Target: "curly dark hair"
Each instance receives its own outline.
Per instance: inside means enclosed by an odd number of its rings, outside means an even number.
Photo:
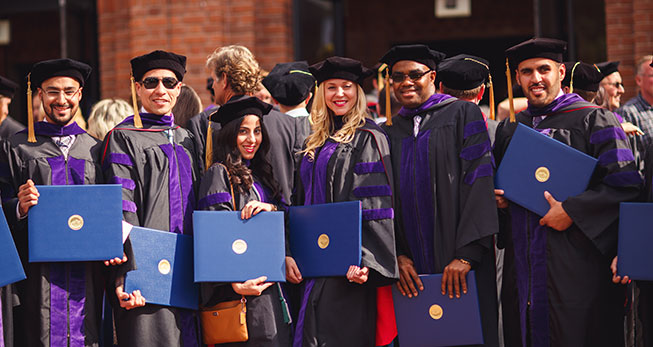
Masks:
[[[262,142],[254,157],[250,162],[249,168],[245,165],[236,144],[238,133],[244,117],[230,122],[220,129],[216,137],[216,141],[213,145],[214,151],[214,160],[225,165],[230,175],[231,184],[241,193],[248,191],[253,186],[253,175],[257,177],[263,185],[271,189],[272,193],[271,200],[276,201],[281,199],[280,187],[273,174],[272,167],[268,159],[268,153],[270,148],[270,144],[267,131],[262,118],[261,119]]]

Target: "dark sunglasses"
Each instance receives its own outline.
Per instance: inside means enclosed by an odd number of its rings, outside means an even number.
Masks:
[[[609,83],[607,84],[613,86],[618,89],[620,87],[624,88],[624,84],[621,82],[616,82],[612,83]]]
[[[390,78],[391,78],[393,82],[400,83],[404,81],[407,77],[411,79],[414,82],[418,80],[428,73],[434,70],[428,70],[424,72],[414,71],[412,71],[407,74],[405,74],[397,72],[391,74]]]
[[[162,82],[164,87],[167,89],[173,89],[179,82],[176,78],[172,77],[165,77],[161,78],[153,77],[147,77],[141,81],[141,84],[147,89],[152,89],[156,88],[159,84],[160,80]]]

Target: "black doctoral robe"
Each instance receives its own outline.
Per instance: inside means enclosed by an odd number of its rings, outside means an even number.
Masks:
[[[196,187],[199,177],[199,168],[196,150],[192,135],[185,129],[173,124],[173,117],[141,113],[144,128],[138,129],[133,126],[133,116],[128,117],[108,134],[103,143],[102,166],[108,182],[123,185],[123,217],[129,224],[160,230],[192,235],[192,213],[195,205]],[[120,308],[113,285],[108,294],[112,302],[118,343],[121,347],[136,346],[195,346],[199,344],[199,338],[196,312],[191,310],[150,304],[130,310]],[[117,268],[114,277],[121,276],[138,265],[138,256],[131,253],[129,243],[125,246],[129,261]]]
[[[636,281],[636,285],[639,290],[636,315],[641,322],[642,329],[641,332],[642,343],[644,347],[649,347],[653,346],[653,281]],[[653,146],[650,146],[646,151],[646,157],[644,161],[645,183],[641,198],[642,201],[653,202]]]
[[[241,343],[223,344],[223,346],[249,346],[286,347],[290,346],[291,336],[291,330],[288,310],[279,284],[274,284],[268,288],[259,296],[246,296],[247,302],[247,309],[246,318],[249,336],[248,341]],[[270,190],[257,182],[254,176],[255,184],[246,192],[240,192],[234,187],[234,195],[232,200],[230,183],[227,168],[220,163],[216,163],[204,174],[200,186],[198,198],[198,208],[202,210],[219,211],[240,211],[249,201],[256,200],[271,203],[277,205],[279,210],[283,210],[286,206],[279,201],[272,201]],[[202,283],[201,288],[201,302],[203,306],[209,307],[225,301],[238,300],[241,296],[234,292],[230,284]],[[215,232],[220,232],[218,225]]]
[[[8,115],[0,125],[0,139],[8,139],[16,133],[25,129],[25,126]]]
[[[498,307],[492,235],[498,233],[498,221],[493,190],[493,171],[490,140],[485,120],[477,105],[441,94],[434,94],[430,99],[417,109],[400,112],[399,116],[393,118],[393,126],[383,126],[390,140],[396,191],[395,195],[397,246],[398,255],[404,255],[412,259],[419,274],[442,273],[445,267],[455,259],[461,258],[470,262],[475,273],[485,346],[498,346]],[[417,136],[414,132],[413,115],[422,117]]]
[[[37,143],[28,143],[26,132],[20,132],[4,142],[0,157],[2,192],[10,191],[13,197],[5,195],[6,205],[5,212],[12,225],[12,233],[28,279],[15,284],[21,303],[14,318],[17,329],[15,333],[16,345],[35,346],[98,346],[105,269],[102,262],[32,263],[28,261],[27,219],[16,221],[17,188],[31,178],[36,185],[65,185],[98,184],[103,182],[99,161],[100,143],[86,133],[74,123],[63,128],[46,122],[37,122],[35,126]],[[76,135],[66,158],[50,136]]]
[[[377,287],[395,283],[399,276],[396,260],[393,224],[392,177],[390,155],[387,140],[381,129],[369,118],[362,127],[357,130],[352,141],[348,143],[339,143],[329,140],[315,152],[315,161],[306,156],[301,157],[293,204],[306,205],[360,200],[362,204],[362,258],[360,266],[370,268],[369,280],[362,285],[350,282],[344,277],[303,279],[301,306],[297,320],[293,346],[375,346],[377,304],[376,299]],[[286,253],[291,256],[289,248]]]
[[[19,300],[17,296],[14,292],[14,288],[13,283],[4,287],[0,287],[0,346],[7,347],[14,347],[14,332],[13,313],[14,307],[19,304]]]
[[[529,339],[532,347],[549,346],[623,346],[623,315],[626,287],[611,283],[610,263],[616,252],[619,203],[638,198],[641,181],[626,135],[611,112],[569,94],[556,99],[557,106],[534,129],[598,159],[598,163],[586,192],[562,201],[562,206],[574,223],[564,232],[539,225],[540,216],[512,203],[505,213],[507,219],[501,237],[506,246],[502,298],[506,346],[526,346]],[[506,119],[498,126],[494,152],[499,164],[518,125]],[[533,128],[533,111],[528,109],[515,116],[518,122]]]

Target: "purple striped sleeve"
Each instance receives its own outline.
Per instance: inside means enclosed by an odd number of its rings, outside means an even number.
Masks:
[[[362,219],[367,221],[371,220],[388,219],[392,219],[394,216],[394,212],[393,208],[383,208],[381,209],[364,209],[362,212]]]
[[[616,148],[618,149],[613,149],[605,152],[601,154],[598,158],[599,164],[603,166],[616,162],[625,161],[633,161],[634,157],[630,149]]]
[[[110,183],[120,184],[126,189],[134,191],[136,185],[134,181],[130,179],[124,178],[118,176],[114,176],[110,179]]]
[[[621,128],[613,127],[608,127],[610,128],[605,128],[597,131],[591,134],[590,139],[590,144],[600,144],[607,141],[614,140],[626,140],[626,135]]]
[[[122,200],[122,207],[123,211],[125,211],[134,213],[137,211],[137,207],[135,203],[131,201],[126,200]]]
[[[354,195],[359,198],[367,197],[384,196],[391,196],[392,194],[391,189],[389,185],[381,185],[377,186],[364,186],[358,187],[353,190]]]
[[[480,158],[491,150],[491,144],[488,138],[488,140],[482,143],[470,146],[462,149],[460,153],[460,158],[465,160],[470,161]]]
[[[614,186],[619,186],[639,185],[642,181],[642,177],[638,171],[628,171],[624,172],[619,172],[608,175],[603,178],[603,182],[609,185]]]
[[[123,165],[132,166],[134,165],[129,155],[121,153],[109,153],[106,158],[105,160],[105,164],[119,164]]]
[[[382,161],[378,161],[374,162],[361,162],[356,164],[354,168],[354,172],[357,174],[382,173],[384,173],[385,169]]]
[[[220,192],[214,194],[208,195],[205,197],[201,198],[198,204],[198,209],[203,209],[216,204],[225,203],[230,201],[231,199],[231,194],[226,192]]]
[[[470,172],[465,176],[464,181],[466,184],[471,185],[474,183],[477,178],[486,177],[492,176],[493,172],[493,169],[491,164],[482,164],[477,167],[474,171]]]
[[[466,139],[471,136],[484,132],[487,132],[487,126],[486,122],[482,120],[477,120],[479,121],[474,121],[466,124],[464,128],[464,132],[463,135],[464,139]]]

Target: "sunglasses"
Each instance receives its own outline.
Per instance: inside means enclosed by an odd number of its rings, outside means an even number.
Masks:
[[[413,82],[417,81],[425,75],[434,70],[428,70],[424,72],[414,71],[412,71],[407,74],[405,74],[397,72],[391,74],[390,78],[391,78],[393,82],[399,83],[403,82],[406,78],[410,78]]]
[[[159,84],[159,82],[162,82],[164,87],[167,89],[172,89],[176,87],[176,86],[179,82],[176,78],[172,77],[165,77],[161,78],[153,77],[147,77],[141,81],[141,84],[147,89],[152,89],[156,88]]]

